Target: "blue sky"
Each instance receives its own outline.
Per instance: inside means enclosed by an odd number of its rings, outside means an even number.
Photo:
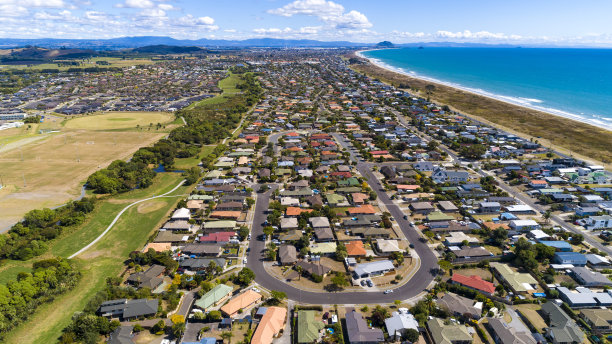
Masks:
[[[511,1],[491,0],[395,0],[188,0],[0,0],[0,37],[39,38],[44,37],[67,38],[107,38],[125,36],[156,35],[185,39],[205,38],[238,39],[261,37],[331,40],[346,40],[356,42],[375,42],[386,40],[399,43],[409,42],[440,41],[533,44],[548,43],[562,45],[584,45],[612,46],[612,27],[609,23],[609,15],[612,11],[612,1],[602,0],[515,0]]]

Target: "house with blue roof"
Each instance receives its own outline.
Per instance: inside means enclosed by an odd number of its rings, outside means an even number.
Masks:
[[[576,266],[585,266],[587,263],[587,259],[585,255],[577,252],[556,252],[552,262],[559,264],[570,264]]]
[[[569,252],[573,251],[571,246],[568,242],[564,241],[540,241],[540,243],[550,247],[554,247],[557,251],[564,252]]]

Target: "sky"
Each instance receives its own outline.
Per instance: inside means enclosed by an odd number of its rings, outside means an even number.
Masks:
[[[452,42],[530,44],[551,44],[567,46],[582,45],[612,47],[612,25],[608,19],[612,9],[612,0],[515,0],[511,1],[493,0],[235,0],[0,0],[0,37],[11,38],[108,38],[128,36],[168,36],[180,39],[242,39],[262,37],[372,43],[386,40],[396,43],[427,42]]]

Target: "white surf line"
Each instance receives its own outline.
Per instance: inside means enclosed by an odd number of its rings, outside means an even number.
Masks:
[[[86,246],[81,249],[72,255],[67,258],[72,259],[85,251],[91,247],[101,239],[114,226],[124,212],[134,205],[147,201],[158,198],[165,197],[179,188],[186,180],[182,180],[178,185],[171,190],[161,195],[148,198],[137,201],[128,205],[124,208],[121,211],[114,219],[111,223],[105,230],[104,232],[99,235],[99,236]],[[174,196],[167,196],[170,197],[176,197]]]

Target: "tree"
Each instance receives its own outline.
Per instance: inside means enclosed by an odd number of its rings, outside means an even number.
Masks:
[[[570,241],[571,244],[576,246],[581,244],[583,242],[584,238],[582,234],[573,234]]]
[[[212,322],[219,321],[222,319],[222,315],[221,312],[217,310],[212,310],[214,311],[210,311],[207,315],[207,320]]]
[[[341,290],[342,288],[343,287],[348,285],[349,283],[344,272],[338,272],[332,277],[331,281],[332,283],[335,287],[336,288]]]
[[[381,327],[385,325],[384,320],[389,317],[389,313],[387,309],[379,305],[377,305],[373,311],[372,314],[372,321],[375,326]]]
[[[173,324],[172,329],[172,334],[173,334],[175,338],[180,338],[183,336],[186,326],[185,322],[181,322],[179,323]]]
[[[271,226],[265,226],[263,229],[264,234],[269,238],[274,232],[274,228]]]
[[[487,149],[485,145],[479,144],[475,144],[471,145],[464,146],[460,149],[459,153],[460,155],[469,159],[479,159],[485,154]]]
[[[417,330],[410,328],[409,328],[402,333],[402,340],[408,341],[414,343],[418,341],[420,336],[420,334]]]
[[[250,269],[245,267],[238,273],[235,279],[235,282],[240,285],[244,287],[249,285],[255,278],[255,273]]]
[[[395,300],[394,303],[394,305],[397,307],[395,308],[399,307],[400,303],[401,305],[401,300]]]
[[[286,293],[279,291],[273,290],[269,293],[271,294],[271,298],[269,300],[270,303],[273,304],[277,305],[285,299],[287,298],[287,297]]]
[[[163,332],[166,326],[164,320],[160,320],[151,328],[151,332],[154,334],[163,334]]]
[[[226,331],[221,333],[221,336],[225,341],[227,338],[228,344],[231,344],[231,338],[233,337],[233,333],[228,331]]]
[[[548,224],[550,220],[552,214],[550,210],[548,210],[544,212],[543,217],[545,219],[545,223]]]
[[[495,246],[502,246],[508,236],[508,232],[505,228],[499,227],[491,232],[491,239]]]
[[[339,242],[336,247],[335,256],[336,260],[339,261],[343,261],[348,255],[346,248],[346,246],[342,243]]]

